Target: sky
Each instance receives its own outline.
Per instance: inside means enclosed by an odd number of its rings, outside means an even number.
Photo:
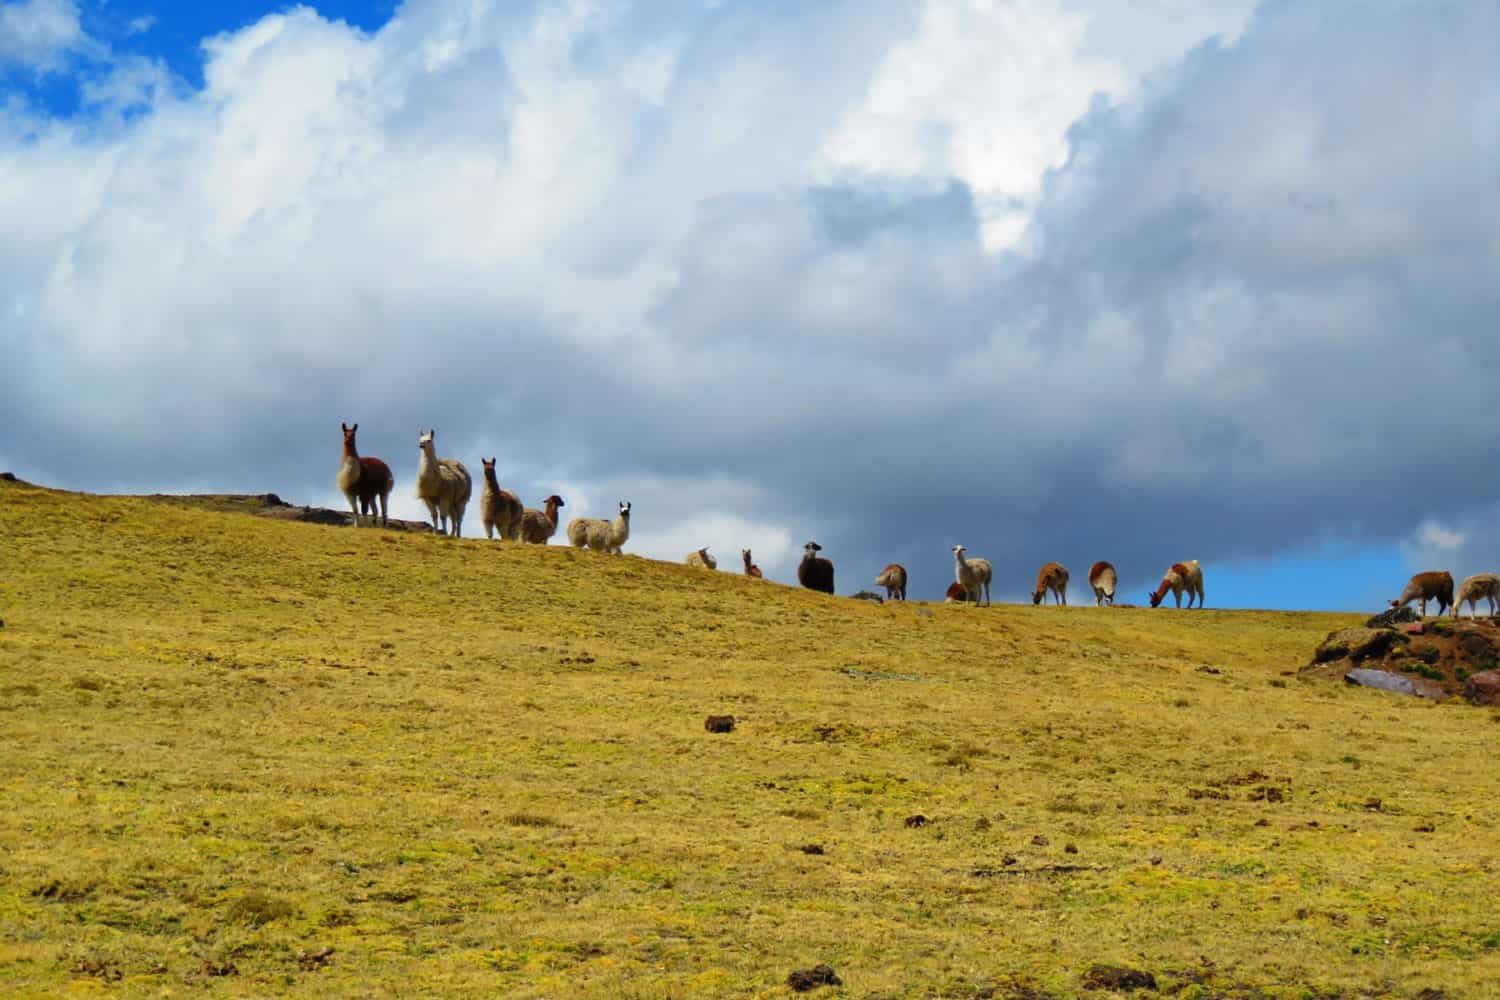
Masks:
[[[770,577],[790,582],[804,541],[815,537],[835,564],[840,594],[868,587],[887,561],[909,567],[912,598],[939,599],[951,578],[955,542],[996,565],[995,599],[1024,600],[1043,561],[1065,563],[1079,604],[1093,560],[1119,567],[1121,600],[1139,604],[1173,561],[1201,560],[1209,606],[1378,610],[1414,571],[1500,569],[1497,393],[1500,339],[1500,5],[1454,0],[695,0],[351,0],[303,5],[78,0],[0,0],[0,467],[39,484],[103,492],[274,492],[294,502],[338,506],[339,422],[359,422],[361,450],[396,470],[393,514],[419,516],[413,485],[420,427],[477,473],[484,455],[530,506],[557,491],[570,515],[611,516],[619,499],[633,502],[631,552],[672,561],[705,544],[728,570],[747,546]]]

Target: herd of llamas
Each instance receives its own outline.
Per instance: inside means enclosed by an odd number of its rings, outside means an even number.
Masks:
[[[525,507],[517,495],[499,486],[495,458],[481,459],[484,479],[479,512],[487,537],[546,545],[556,532],[564,499],[554,493],[546,497],[540,509]],[[434,533],[458,536],[472,492],[472,477],[461,460],[437,457],[433,430],[420,431],[416,492],[427,508]],[[357,425],[342,424],[343,452],[336,482],[349,503],[356,527],[366,520],[383,524],[388,520],[388,498],[395,484],[389,464],[378,458],[359,456],[356,443]],[[1414,574],[1392,608],[1419,601],[1424,617],[1428,601],[1438,602],[1440,616],[1450,607],[1455,618],[1465,602],[1476,615],[1478,602],[1487,600],[1492,617],[1500,610],[1500,577],[1486,572],[1465,578],[1455,594],[1454,579],[1446,570]],[[613,520],[579,517],[568,522],[565,535],[573,547],[620,555],[630,532],[631,503],[622,500]],[[946,601],[989,605],[993,566],[987,559],[967,556],[964,545],[954,545],[955,581],[947,588]],[[1204,606],[1203,572],[1198,560],[1173,563],[1149,597],[1151,608],[1159,607],[1169,591],[1177,608],[1186,592],[1189,608]],[[804,588],[834,594],[834,567],[815,540],[807,542],[798,569],[798,581]],[[1049,561],[1038,571],[1031,603],[1040,605],[1049,594],[1058,605],[1067,605],[1068,570],[1059,563]],[[1098,606],[1113,605],[1118,575],[1112,563],[1100,560],[1091,566],[1087,578]],[[876,577],[875,584],[886,589],[886,600],[906,600],[907,570],[893,562]],[[691,566],[717,570],[717,559],[704,547],[689,553],[683,562]],[[749,549],[740,550],[746,576],[763,577]]]

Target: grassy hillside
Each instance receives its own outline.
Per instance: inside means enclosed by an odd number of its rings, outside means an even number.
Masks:
[[[539,997],[784,996],[789,971],[828,962],[850,997],[1074,996],[1096,961],[1143,969],[1175,996],[1481,996],[1500,980],[1500,921],[1494,910],[1500,794],[1493,713],[1287,678],[1326,632],[1355,620],[1345,615],[865,604],[636,558],[284,522],[161,500],[81,496],[0,482],[0,994],[413,996],[431,994]],[[735,714],[734,733],[705,733],[708,713]]]

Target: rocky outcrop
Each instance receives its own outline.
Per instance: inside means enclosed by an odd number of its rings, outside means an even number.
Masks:
[[[1369,619],[1365,627],[1347,628],[1330,633],[1314,651],[1312,662],[1302,669],[1301,676],[1344,681],[1349,684],[1397,693],[1437,699],[1460,695],[1475,704],[1500,705],[1500,627],[1495,619],[1451,619],[1436,617],[1420,620],[1408,609],[1397,608]]]

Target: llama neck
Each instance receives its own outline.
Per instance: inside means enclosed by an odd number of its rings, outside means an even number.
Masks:
[[[495,471],[490,467],[484,468],[484,478],[487,491],[493,494],[498,494],[500,489]]]
[[[747,571],[752,567],[751,553],[745,551],[742,555],[744,566]]]
[[[555,500],[549,498],[544,505],[544,514],[555,526],[557,519],[557,505]]]

